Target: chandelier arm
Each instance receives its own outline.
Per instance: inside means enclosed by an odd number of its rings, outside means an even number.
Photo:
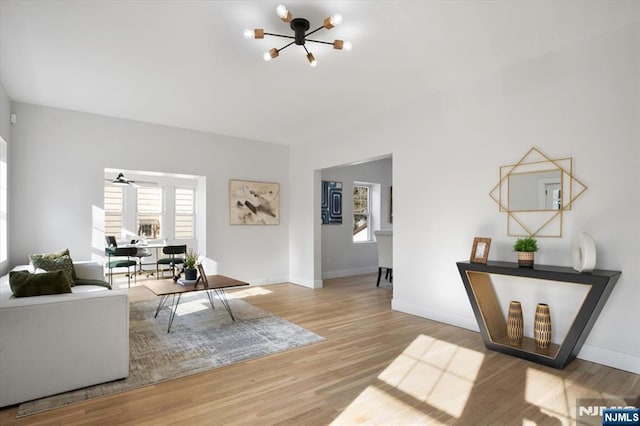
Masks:
[[[278,34],[266,32],[264,32],[264,35],[267,35],[279,37],[293,39],[295,39],[295,37],[291,36]]]
[[[329,42],[317,40],[304,39],[308,42],[321,43],[321,44],[334,45],[334,43],[333,42]]]
[[[310,35],[324,28],[325,28],[324,25],[312,31],[305,34],[305,38]]]
[[[290,46],[296,42],[291,42],[287,44],[286,45],[279,49],[277,49],[278,51],[279,52]]]

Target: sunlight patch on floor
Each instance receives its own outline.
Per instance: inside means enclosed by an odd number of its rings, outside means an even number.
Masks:
[[[369,386],[330,424],[333,426],[352,425],[356,424],[361,425],[378,425],[382,424],[397,425],[436,425],[443,424],[432,418],[421,411],[403,402],[374,386]]]
[[[272,291],[267,289],[263,287],[255,286],[257,287],[250,287],[245,289],[239,290],[235,290],[226,294],[229,299],[241,299],[254,296],[267,295],[272,293]]]
[[[484,358],[484,354],[421,334],[397,357],[396,357],[377,378],[383,382],[415,400],[415,404],[407,404],[383,389],[383,387],[369,386],[350,404],[332,424],[337,425],[350,424],[442,424],[440,420],[430,416],[418,407],[424,404],[431,407],[441,418],[443,412],[456,419],[461,417]]]
[[[178,307],[176,314],[178,316],[186,315],[192,313],[208,309],[212,309],[208,300],[204,299],[205,300],[181,301]]]
[[[571,398],[574,403],[571,403],[566,387],[565,379],[561,378],[549,373],[532,368],[528,368],[526,372],[525,397],[525,401],[539,408],[541,412],[548,415],[556,418],[564,424],[570,424],[572,416],[575,420],[575,413],[572,414],[572,410],[575,411],[575,397]]]
[[[484,354],[424,335],[419,335],[377,378],[420,401],[428,404],[456,418],[461,416],[484,358]]]

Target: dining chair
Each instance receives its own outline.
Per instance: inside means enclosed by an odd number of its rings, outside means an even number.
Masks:
[[[126,267],[127,269],[128,286],[130,289],[130,280],[131,276],[130,267],[134,266],[134,279],[137,283],[136,275],[137,261],[131,258],[136,257],[137,251],[137,247],[105,247],[105,253],[108,257],[107,266],[109,270],[109,283],[113,285],[113,269],[116,268]],[[112,260],[112,257],[121,258]]]
[[[168,257],[164,257],[157,260],[156,264],[156,268],[157,278],[159,279],[163,277],[165,271],[170,270],[172,271],[172,276],[176,276],[175,270],[177,265],[184,264],[184,257],[178,255],[185,255],[187,250],[187,245],[169,245],[162,248],[163,254],[168,255]],[[160,269],[160,265],[169,265],[169,269]]]
[[[376,237],[378,253],[378,277],[376,286],[379,286],[383,268],[387,270],[384,278],[388,278],[391,284],[393,281],[393,236],[392,231],[375,231],[374,233]]]

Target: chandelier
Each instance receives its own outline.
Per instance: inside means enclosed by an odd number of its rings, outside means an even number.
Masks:
[[[317,66],[317,61],[314,56],[306,47],[306,42],[310,42],[329,45],[332,45],[334,49],[350,51],[352,47],[351,43],[343,40],[336,39],[332,42],[309,39],[307,37],[323,29],[331,29],[342,22],[342,17],[339,13],[325,19],[322,25],[314,30],[307,32],[310,28],[310,24],[308,20],[303,18],[292,18],[291,12],[287,10],[284,5],[277,5],[276,12],[283,22],[290,23],[290,27],[293,31],[295,35],[285,35],[266,32],[261,28],[257,28],[253,30],[245,29],[243,34],[245,38],[263,39],[265,35],[269,36],[286,38],[294,40],[280,48],[272,48],[262,56],[266,62],[278,57],[281,51],[294,44],[301,46],[304,48],[308,62],[313,67]]]

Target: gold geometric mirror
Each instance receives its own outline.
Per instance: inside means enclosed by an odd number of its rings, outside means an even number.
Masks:
[[[565,210],[571,210],[576,199],[586,191],[587,187],[573,175],[572,158],[552,159],[533,146],[517,163],[500,167],[500,179],[489,195],[499,206],[499,210],[507,213],[507,235],[514,236],[562,237],[562,215]]]

